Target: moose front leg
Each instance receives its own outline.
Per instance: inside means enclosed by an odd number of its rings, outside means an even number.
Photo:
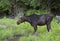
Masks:
[[[34,27],[34,34],[37,35],[37,26],[36,25],[32,26]]]
[[[34,27],[34,33],[37,32],[37,27]]]
[[[48,32],[52,29],[51,28],[50,24],[47,24],[47,28]]]

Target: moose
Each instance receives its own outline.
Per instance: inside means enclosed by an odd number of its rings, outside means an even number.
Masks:
[[[30,16],[26,16],[20,17],[18,21],[17,20],[17,25],[18,25],[26,21],[27,23],[28,21],[31,25],[32,26],[34,27],[34,33],[38,32],[37,31],[37,25],[40,26],[46,25],[47,27],[47,31],[49,32],[51,28],[51,24],[50,26],[52,20],[53,20],[54,15],[52,14],[43,14],[39,15],[35,14],[31,14]]]

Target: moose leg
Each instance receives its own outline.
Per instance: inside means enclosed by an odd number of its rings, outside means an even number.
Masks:
[[[47,24],[47,28],[48,32],[49,32],[51,28],[50,24]]]
[[[37,34],[37,26],[36,25],[32,26],[34,27],[34,34]]]

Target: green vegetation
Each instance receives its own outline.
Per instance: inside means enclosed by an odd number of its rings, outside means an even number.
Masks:
[[[16,18],[26,13],[26,15],[29,15],[35,13],[35,14],[47,14],[52,12],[50,12],[51,8],[54,8],[57,9],[58,12],[57,13],[60,13],[60,0],[0,0],[0,17],[3,17],[3,16],[5,17],[9,17],[9,18],[2,18],[2,19],[0,19],[0,41],[60,41],[60,24],[57,23],[57,20],[55,18],[53,19],[52,23],[51,23],[52,31],[51,32],[47,32],[46,26],[38,26],[38,35],[37,36],[36,35],[33,35],[33,31],[34,31],[33,27],[28,22],[22,23],[22,24],[18,25],[16,23],[18,19]],[[9,19],[10,17],[13,17],[13,18],[16,17],[15,19]],[[20,12],[18,13],[18,12]],[[19,15],[18,14],[19,14]],[[4,15],[5,15],[5,16]],[[17,15],[18,15],[18,16]],[[16,17],[17,16],[17,17]]]
[[[23,13],[23,14],[29,10],[32,9],[30,10],[35,10],[36,11],[37,10],[41,11],[39,10],[44,10],[42,11],[47,10],[48,11],[49,9],[49,12],[51,8],[59,9],[57,10],[60,11],[60,1],[58,0],[0,0],[0,14],[3,14],[1,13],[6,14],[4,13],[9,14],[13,14],[14,16],[18,16],[17,15],[19,11]],[[24,9],[21,9],[22,8]],[[8,10],[8,11],[7,12],[7,10]],[[6,12],[5,13],[5,11],[6,11]],[[33,12],[34,12],[35,11],[33,11]]]
[[[51,24],[52,26],[52,31],[51,32],[47,32],[46,26],[38,26],[38,35],[36,36],[37,35],[33,35],[33,31],[34,31],[33,27],[27,22],[23,23],[19,25],[16,24],[17,20],[18,19],[13,19],[3,18],[5,19],[0,19],[0,41],[14,40],[16,39],[13,39],[15,34],[17,38],[19,36],[18,40],[16,41],[60,41],[60,25],[58,23],[57,25],[57,20],[55,19],[54,18]]]
[[[36,15],[45,14],[49,14],[50,12],[46,10],[28,10],[26,13],[27,17],[28,16],[32,14],[38,14]]]

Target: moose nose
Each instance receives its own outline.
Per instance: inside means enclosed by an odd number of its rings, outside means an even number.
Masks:
[[[17,26],[18,25],[21,23],[17,22]]]

